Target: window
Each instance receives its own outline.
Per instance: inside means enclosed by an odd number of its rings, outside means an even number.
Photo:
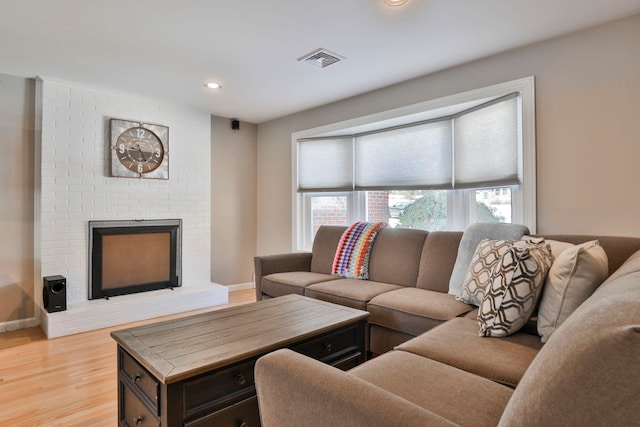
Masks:
[[[293,196],[295,211],[294,231],[297,249],[310,249],[314,233],[321,224],[348,224],[356,220],[385,221],[394,227],[419,228],[430,230],[463,230],[474,222],[515,222],[525,224],[535,233],[535,146],[533,92],[533,77],[423,103],[396,111],[297,133],[292,137],[294,183]]]

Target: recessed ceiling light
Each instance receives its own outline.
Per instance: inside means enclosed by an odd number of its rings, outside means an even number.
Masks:
[[[408,0],[383,0],[386,5],[391,6],[399,6],[404,4],[408,2]]]
[[[222,87],[222,85],[216,82],[209,82],[204,85],[208,88],[213,89],[221,89]]]

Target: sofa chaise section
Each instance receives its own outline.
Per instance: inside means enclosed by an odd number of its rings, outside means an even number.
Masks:
[[[362,427],[487,426],[496,426],[513,390],[509,388],[444,364],[405,352],[391,352],[374,359],[347,372],[341,371],[300,355],[288,349],[282,349],[258,359],[255,370],[256,386],[263,427],[315,427],[338,426]],[[464,408],[457,407],[450,402],[459,400],[462,395],[469,396]]]
[[[526,370],[541,348],[542,344],[539,336],[521,332],[505,337],[497,339],[482,337],[478,335],[478,324],[475,319],[463,318],[457,318],[444,323],[433,329],[396,347],[396,349],[409,352],[447,364],[507,386],[515,388],[523,376]]]

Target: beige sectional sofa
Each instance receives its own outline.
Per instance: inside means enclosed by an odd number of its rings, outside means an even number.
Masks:
[[[346,373],[287,350],[282,350],[261,358],[256,366],[256,387],[264,426],[344,426],[510,425],[640,425],[640,325],[640,251],[640,238],[596,236],[548,235],[546,239],[577,244],[597,239],[608,258],[609,278],[543,344],[537,333],[534,317],[521,331],[503,338],[487,338],[478,336],[477,307],[460,302],[447,292],[463,232],[438,232],[385,228],[378,234],[371,250],[368,280],[345,279],[330,275],[335,250],[346,227],[321,227],[316,236],[312,252],[255,257],[257,299],[296,293],[370,311],[367,345],[373,358]]]
[[[294,293],[360,309],[370,311],[369,324],[368,348],[373,355],[382,354],[446,321],[459,317],[476,320],[477,307],[457,301],[454,296],[448,294],[449,282],[456,260],[463,232],[428,232],[420,230],[386,228],[379,232],[371,250],[369,266],[369,280],[346,279],[331,275],[332,264],[339,241],[346,227],[340,226],[322,226],[317,232],[311,252],[260,256],[255,258],[256,299],[260,300]],[[550,235],[542,237],[576,244],[597,239],[608,256],[609,273],[615,271],[631,254],[640,249],[640,238],[596,236]],[[534,325],[527,325],[523,333],[530,332],[537,336]],[[538,338],[537,349],[541,346]]]

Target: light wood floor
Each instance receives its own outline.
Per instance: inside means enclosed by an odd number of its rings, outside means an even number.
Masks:
[[[34,426],[117,426],[117,380],[116,343],[109,335],[111,331],[125,328],[256,301],[253,288],[229,293],[229,304],[182,314],[142,321],[48,340],[40,328],[32,328],[0,334],[0,427]]]

